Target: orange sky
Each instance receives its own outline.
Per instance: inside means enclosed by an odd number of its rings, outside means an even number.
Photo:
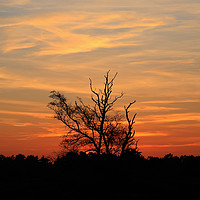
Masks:
[[[61,137],[65,133],[65,129],[61,123],[52,118],[52,113],[46,106],[50,99],[48,98],[50,90],[58,90],[63,92],[68,98],[73,100],[77,96],[82,97],[86,102],[90,103],[89,77],[93,79],[97,89],[102,86],[103,76],[110,68],[112,74],[118,71],[119,75],[116,80],[114,94],[125,92],[124,98],[116,106],[116,110],[123,110],[123,106],[133,100],[137,100],[133,111],[138,113],[135,126],[136,136],[140,139],[139,148],[145,156],[152,155],[161,156],[170,152],[177,155],[188,154],[200,155],[200,38],[200,2],[196,0],[161,0],[142,0],[138,1],[128,0],[108,0],[104,1],[76,0],[50,0],[46,1],[38,0],[2,0],[0,4],[0,149],[0,154],[10,155],[19,153],[30,154],[48,155],[58,151]]]

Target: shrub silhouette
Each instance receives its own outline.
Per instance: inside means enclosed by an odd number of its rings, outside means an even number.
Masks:
[[[0,190],[2,197],[4,194],[6,198],[25,199],[45,199],[49,198],[70,199],[78,198],[99,199],[128,199],[137,197],[141,199],[144,198],[157,197],[161,198],[168,197],[188,197],[192,198],[200,194],[199,189],[200,184],[199,180],[200,176],[200,156],[179,156],[167,155],[162,158],[154,157],[144,158],[139,152],[135,153],[133,149],[125,153],[123,157],[111,154],[105,154],[97,155],[96,153],[74,152],[67,153],[65,156],[58,156],[52,163],[45,157],[40,158],[32,155],[29,156],[19,155],[8,157],[0,155]]]

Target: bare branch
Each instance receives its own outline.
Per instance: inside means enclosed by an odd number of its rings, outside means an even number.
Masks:
[[[130,106],[136,102],[137,101],[135,101],[131,102],[127,107],[124,106],[126,114],[126,118],[128,122],[129,125],[132,126],[134,122],[134,120],[136,116],[136,115],[135,113],[133,117],[130,121],[129,114],[129,108],[132,107]]]
[[[136,115],[135,113],[132,118],[129,115],[129,109],[136,101],[131,102],[125,109],[126,119],[128,124],[128,128],[119,122],[122,120],[115,116],[108,115],[108,113],[113,107],[118,100],[123,97],[124,93],[123,92],[118,96],[112,97],[114,82],[118,74],[117,72],[110,80],[110,70],[104,76],[105,80],[103,88],[97,91],[93,87],[93,83],[91,79],[89,79],[89,84],[92,95],[91,94],[91,99],[93,103],[93,106],[86,105],[81,98],[77,97],[78,100],[72,104],[68,103],[64,95],[58,92],[54,91],[51,92],[50,97],[54,100],[48,104],[48,107],[53,110],[55,114],[55,118],[59,120],[67,127],[68,133],[65,142],[73,146],[77,149],[78,146],[82,146],[87,147],[91,150],[95,150],[99,154],[103,152],[108,154],[111,153],[123,152],[130,147],[136,143],[134,136],[136,132],[133,130],[133,126]],[[70,135],[70,130],[74,134]]]

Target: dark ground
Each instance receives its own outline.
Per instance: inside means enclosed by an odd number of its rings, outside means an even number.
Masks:
[[[188,156],[175,157],[169,154],[162,158],[152,157],[146,159],[133,153],[130,153],[121,158],[113,156],[107,156],[103,155],[99,157],[93,154],[92,155],[70,153],[67,155],[56,159],[54,163],[43,157],[39,159],[37,156],[24,156],[20,154],[16,156],[8,157],[0,156],[0,193],[3,199],[70,199],[109,199],[114,200],[123,199],[169,199],[173,198],[182,199],[198,199],[200,194],[200,157]]]

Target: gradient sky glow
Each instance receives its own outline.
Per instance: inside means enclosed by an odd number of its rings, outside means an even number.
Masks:
[[[46,106],[50,99],[48,98],[50,90],[58,90],[64,93],[68,98],[73,100],[77,96],[82,97],[86,102],[90,103],[89,99],[90,95],[88,77],[92,78],[96,88],[101,87],[103,80],[103,75],[110,69],[112,74],[118,71],[119,75],[116,80],[114,94],[124,92],[125,96],[116,106],[116,110],[120,110],[132,100],[138,100],[132,111],[138,113],[135,126],[136,136],[140,139],[139,148],[145,156],[149,155],[162,156],[167,153],[171,152],[176,155],[187,154],[200,155],[200,149],[200,4],[200,0],[100,0],[50,0],[46,1],[38,0],[0,0],[0,154],[11,155],[17,153],[47,155],[59,150],[60,136],[65,133],[65,127],[59,122],[52,118],[52,113]]]

